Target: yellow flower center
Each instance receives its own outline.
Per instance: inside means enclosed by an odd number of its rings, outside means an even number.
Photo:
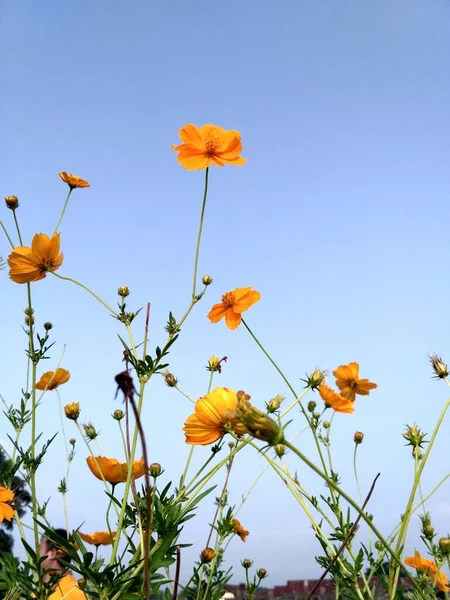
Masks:
[[[209,133],[206,140],[206,151],[208,155],[212,155],[216,153],[217,149],[220,147],[221,143],[219,136]]]
[[[234,303],[234,296],[232,292],[228,292],[222,296],[222,303],[226,305],[227,306],[232,307]]]

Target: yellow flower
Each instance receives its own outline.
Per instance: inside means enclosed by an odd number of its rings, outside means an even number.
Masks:
[[[39,390],[43,390],[50,391],[55,389],[70,380],[70,372],[65,369],[61,368],[57,368],[56,372],[50,371],[44,373],[36,384],[35,388]]]
[[[97,547],[101,545],[108,545],[112,544],[116,535],[116,531],[104,531],[100,532],[95,532],[91,534],[85,534],[81,532],[78,532],[79,537],[85,542],[89,544],[95,545]]]
[[[230,520],[231,527],[232,525],[233,532],[239,536],[243,542],[245,542],[248,535],[249,535],[249,531],[245,530],[245,529],[239,521],[235,519]]]
[[[336,412],[347,413],[353,413],[355,409],[354,407],[354,403],[336,392],[331,388],[323,384],[318,387],[319,393],[321,397],[327,405],[333,408]]]
[[[77,420],[80,414],[80,407],[79,403],[73,403],[66,405],[64,408],[65,415],[68,419],[73,420]]]
[[[8,258],[8,263],[10,268],[9,275],[12,281],[20,284],[38,281],[46,277],[48,271],[52,272],[57,270],[62,264],[64,255],[59,252],[60,246],[60,233],[56,233],[51,239],[45,234],[35,234],[33,238],[31,248],[26,246],[20,246],[13,249]]]
[[[436,563],[430,559],[422,558],[419,552],[416,549],[414,557],[407,557],[405,560],[405,564],[424,572],[432,579],[435,584],[441,591],[446,592],[450,591],[450,587],[448,585],[448,579],[444,572],[438,570]]]
[[[11,521],[14,515],[14,509],[8,503],[12,501],[14,497],[14,493],[10,490],[0,486],[0,523],[4,521],[4,520]]]
[[[183,144],[177,145],[172,145],[172,149],[178,152],[178,162],[188,170],[197,170],[206,168],[213,164],[222,167],[226,164],[237,165],[242,165],[246,163],[246,159],[239,156],[242,150],[242,146],[240,133],[234,130],[225,130],[221,127],[210,124],[202,126],[198,128],[192,124],[188,124],[178,131]]]
[[[59,172],[58,174],[63,182],[67,183],[71,189],[78,188],[84,188],[91,187],[89,183],[81,178],[71,173],[69,174],[66,172]]]
[[[214,305],[208,315],[208,317],[212,323],[217,323],[225,316],[225,322],[228,328],[234,330],[240,325],[242,319],[241,314],[247,310],[253,305],[260,300],[261,294],[250,287],[238,288],[223,295],[222,302]]]
[[[105,479],[109,483],[114,484],[126,482],[128,473],[128,464],[120,462],[116,459],[112,459],[100,456],[96,457],[89,456],[86,460],[89,468],[95,477],[101,480]],[[132,469],[134,479],[138,479],[145,474],[145,464],[142,457],[139,461],[135,461]]]
[[[235,413],[238,405],[238,398],[236,394],[233,390],[226,388],[217,388],[198,400],[195,405],[195,413],[188,417],[183,428],[186,438],[186,443],[193,445],[206,445],[211,444],[223,437],[228,428],[238,428],[239,426]],[[245,430],[239,429],[239,434],[245,433]]]
[[[361,379],[358,377],[359,373],[359,364],[356,362],[351,362],[347,365],[342,365],[333,371],[333,374],[336,378],[336,384],[340,391],[342,396],[353,402],[355,399],[355,394],[364,395],[368,395],[371,390],[377,388],[377,384],[371,382],[367,379]]]

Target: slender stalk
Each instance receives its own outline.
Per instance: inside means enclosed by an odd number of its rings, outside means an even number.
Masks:
[[[16,214],[16,210],[13,210],[13,216],[16,228],[18,235],[19,241],[21,246],[23,246],[23,242],[19,226]]]
[[[118,313],[114,310],[106,303],[96,294],[86,286],[72,278],[63,276],[53,271],[49,271],[49,273],[62,280],[68,281],[82,288],[95,298],[98,301],[110,312],[117,318],[119,317]]]
[[[69,461],[69,452],[65,431],[64,422],[63,409],[61,399],[59,392],[59,391],[56,387],[56,391],[58,399],[59,408],[60,416],[61,430],[63,437],[64,446],[67,460]]]
[[[1,220],[0,221],[0,225],[12,249],[15,247],[9,234],[5,226]]]
[[[361,503],[362,501],[362,495],[360,487],[357,469],[357,460],[356,462],[357,454],[357,449],[359,444],[355,443],[354,453],[353,462],[354,471],[355,479],[360,500]]]
[[[194,268],[193,280],[192,295],[192,300],[194,300],[196,295],[196,285],[198,265],[199,254],[201,241],[203,224],[208,190],[209,167],[207,167],[205,173],[205,177],[204,192],[201,213],[198,233],[195,253]]]
[[[68,203],[70,197],[73,189],[74,188],[70,187],[61,213],[54,230],[53,235],[54,236],[57,232],[65,213]]]

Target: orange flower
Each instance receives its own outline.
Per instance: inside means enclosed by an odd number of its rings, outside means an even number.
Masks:
[[[414,557],[407,557],[405,560],[405,564],[424,572],[432,579],[435,584],[441,591],[446,592],[450,591],[450,587],[448,585],[448,580],[446,574],[438,569],[436,563],[430,559],[422,558],[419,552],[416,549]]]
[[[344,397],[340,395],[331,388],[323,384],[318,387],[319,394],[326,404],[333,408],[336,412],[347,413],[353,413],[355,409],[354,407],[354,403]]]
[[[31,247],[21,246],[14,248],[8,258],[8,263],[10,268],[9,275],[14,282],[22,284],[37,281],[45,278],[48,271],[52,272],[57,270],[62,264],[64,255],[59,252],[60,246],[60,234],[56,233],[51,239],[46,234],[34,234]]]
[[[79,537],[85,542],[89,544],[95,545],[97,547],[101,545],[108,545],[112,544],[116,535],[116,531],[104,531],[100,532],[95,532],[91,534],[85,534],[81,532],[78,532]]]
[[[241,314],[247,310],[261,299],[261,294],[250,287],[238,288],[223,295],[222,302],[214,305],[208,315],[208,317],[212,323],[217,323],[225,316],[225,322],[228,328],[234,330],[240,325],[242,319]]]
[[[96,457],[89,456],[86,460],[89,468],[95,477],[101,480],[105,479],[109,483],[114,484],[126,482],[128,473],[128,463],[122,463],[116,459],[112,459],[100,456]],[[144,460],[142,457],[139,461],[135,461],[133,465],[133,475],[134,479],[138,479],[145,474],[145,465]]]
[[[371,390],[377,388],[377,384],[371,382],[367,379],[361,379],[358,377],[359,373],[359,364],[356,362],[351,362],[347,365],[342,365],[333,371],[333,374],[336,378],[336,386],[341,390],[341,395],[351,401],[355,401],[355,394],[364,395],[368,395]]]
[[[237,421],[235,414],[238,404],[238,399],[236,394],[233,390],[226,388],[217,388],[198,400],[195,405],[195,413],[188,417],[183,428],[186,438],[186,443],[193,445],[207,445],[213,443],[223,437],[228,427],[232,427],[238,429],[237,433],[243,434],[242,426]]]
[[[78,188],[84,188],[91,187],[89,183],[81,178],[71,173],[69,174],[66,172],[59,172],[58,174],[63,182],[67,183],[71,189]]]
[[[233,532],[239,536],[243,542],[246,542],[246,539],[250,532],[246,530],[238,520],[234,519],[233,518],[230,522],[231,526],[232,526]]]
[[[11,521],[14,515],[14,509],[8,503],[12,501],[14,497],[14,493],[10,490],[0,486],[0,523],[4,521],[4,520]]]
[[[70,372],[65,369],[61,368],[57,368],[56,372],[51,371],[45,372],[35,386],[36,389],[50,391],[55,389],[70,380]]]
[[[172,149],[179,152],[178,157],[178,162],[188,170],[197,170],[206,168],[213,164],[222,167],[226,164],[237,165],[242,165],[246,163],[246,159],[239,156],[242,150],[242,146],[240,133],[234,130],[225,130],[221,127],[210,124],[202,126],[198,128],[192,124],[188,124],[178,131],[183,144],[177,145],[172,145]]]

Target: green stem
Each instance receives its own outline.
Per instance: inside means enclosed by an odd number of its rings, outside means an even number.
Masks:
[[[205,173],[205,179],[204,192],[201,213],[196,247],[194,265],[193,285],[192,292],[192,300],[196,299],[195,298],[196,292],[196,286],[198,263],[199,255],[203,224],[207,197],[208,187],[209,167],[207,167]]]
[[[450,399],[448,399],[440,413],[438,420],[434,429],[427,448],[416,474],[406,508],[404,512],[400,529],[394,553],[399,554],[402,550],[412,513],[413,504],[422,473],[431,451],[445,415],[450,405]],[[389,576],[389,588],[388,599],[393,600],[400,572],[401,564],[397,564],[396,568],[391,570]]]
[[[85,285],[77,281],[72,278],[60,275],[53,271],[49,271],[49,273],[62,280],[68,281],[82,288],[95,298],[97,300],[110,312],[117,318],[119,317],[118,313],[115,311],[107,304],[96,294]]]
[[[359,444],[355,443],[354,453],[353,462],[354,471],[355,479],[360,500],[361,504],[363,501],[362,494],[361,492],[358,475],[357,468],[357,460],[356,462],[357,454],[357,449]]]
[[[58,229],[60,225],[66,210],[70,196],[72,192],[73,188],[69,187],[69,191],[64,204],[63,208],[58,221],[55,227],[53,234],[53,236],[56,234]]]
[[[12,249],[15,247],[10,236],[9,235],[7,230],[5,226],[1,220],[0,221],[0,225],[3,230],[4,233],[9,242]]]
[[[19,226],[15,210],[13,210],[13,216],[16,228],[18,235],[19,241],[21,246],[23,246],[23,242]]]
[[[60,416],[61,427],[66,455],[67,460],[69,461],[69,451],[65,432],[64,421],[64,416],[62,404],[60,395],[58,389],[56,389],[58,400]]]

